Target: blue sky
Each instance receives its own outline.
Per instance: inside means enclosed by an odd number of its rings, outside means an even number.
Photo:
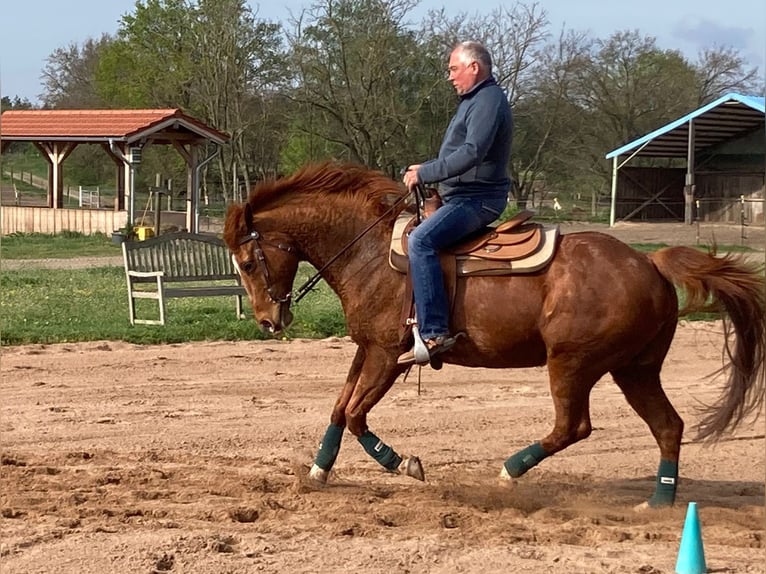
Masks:
[[[589,31],[592,37],[604,38],[619,30],[638,29],[641,33],[656,37],[660,48],[679,49],[693,61],[701,48],[716,46],[730,46],[735,48],[763,73],[766,56],[766,2],[762,0],[741,0],[734,4],[704,0],[645,0],[638,2],[595,0],[538,0],[538,4],[546,11],[554,33],[562,28]],[[0,93],[11,97],[18,96],[36,103],[42,90],[40,75],[47,57],[57,48],[116,31],[121,16],[133,10],[134,0],[3,0],[0,4]],[[413,14],[418,18],[428,10],[444,8],[451,16],[463,12],[486,14],[501,5],[501,0],[422,0]],[[291,10],[295,15],[312,2],[301,0],[266,0],[259,2],[249,2],[261,18],[287,22]]]

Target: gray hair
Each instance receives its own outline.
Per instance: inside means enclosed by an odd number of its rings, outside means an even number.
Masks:
[[[491,73],[492,69],[492,61],[490,53],[480,42],[474,41],[465,41],[456,45],[460,59],[463,64],[468,65],[475,60],[485,72]]]

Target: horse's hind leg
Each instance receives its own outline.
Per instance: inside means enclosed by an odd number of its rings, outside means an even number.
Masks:
[[[555,422],[553,431],[539,442],[534,443],[511,456],[505,461],[501,474],[502,478],[518,478],[537,465],[544,459],[589,436],[592,430],[589,411],[589,401],[590,391],[600,377],[593,369],[578,368],[569,360],[563,359],[557,360],[549,360],[548,367],[555,412]]]
[[[661,386],[660,375],[661,365],[633,365],[612,371],[613,378],[624,394],[630,405],[649,427],[660,449],[661,456],[658,472],[655,492],[648,502],[650,507],[669,506],[674,503],[677,488],[678,466],[683,429],[683,421],[671,404]]]

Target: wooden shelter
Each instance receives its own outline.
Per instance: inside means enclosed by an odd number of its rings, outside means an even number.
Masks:
[[[106,217],[104,223],[91,224],[87,230],[72,230],[112,232],[116,220],[135,222],[135,173],[144,147],[151,144],[172,145],[184,159],[187,169],[186,227],[191,232],[198,232],[199,178],[200,169],[219,152],[200,158],[200,150],[209,143],[219,146],[228,141],[229,136],[185,114],[179,109],[137,109],[133,110],[7,110],[0,115],[0,153],[4,152],[12,142],[32,142],[48,162],[48,209],[53,211],[47,214],[27,212],[46,208],[3,206],[2,233],[41,231],[52,231],[48,229],[28,229],[36,221],[53,219],[53,231],[71,228],[71,222],[85,219],[77,214],[63,212],[83,210],[64,210],[63,195],[63,163],[78,144],[99,144],[116,164],[116,193],[114,208],[121,218]]]
[[[689,223],[698,220],[738,223],[764,223],[764,157],[766,153],[764,134],[764,97],[730,93],[654,131],[607,154],[606,158],[613,161],[610,224],[614,225],[616,220],[673,220]],[[637,167],[626,165],[636,157],[662,161],[662,168],[647,162]]]

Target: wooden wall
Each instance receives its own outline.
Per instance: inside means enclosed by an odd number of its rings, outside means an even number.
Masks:
[[[646,221],[684,221],[684,188],[685,168],[623,167],[618,174],[616,213],[617,220]],[[695,174],[695,197],[699,202],[699,211],[694,214],[700,221],[740,224],[743,217],[747,224],[764,223],[764,172],[699,172]]]
[[[78,232],[88,235],[100,232],[109,235],[114,231],[125,226],[127,219],[127,211],[121,211],[90,209],[54,209],[46,207],[34,207],[12,206],[4,205],[0,207],[2,229],[0,231],[5,235],[16,233],[39,233],[52,234],[59,233],[65,230]]]
[[[698,173],[696,179],[696,196],[700,202],[699,219],[705,221],[740,224],[743,215],[746,223],[758,223],[763,224],[764,172],[759,173]]]

